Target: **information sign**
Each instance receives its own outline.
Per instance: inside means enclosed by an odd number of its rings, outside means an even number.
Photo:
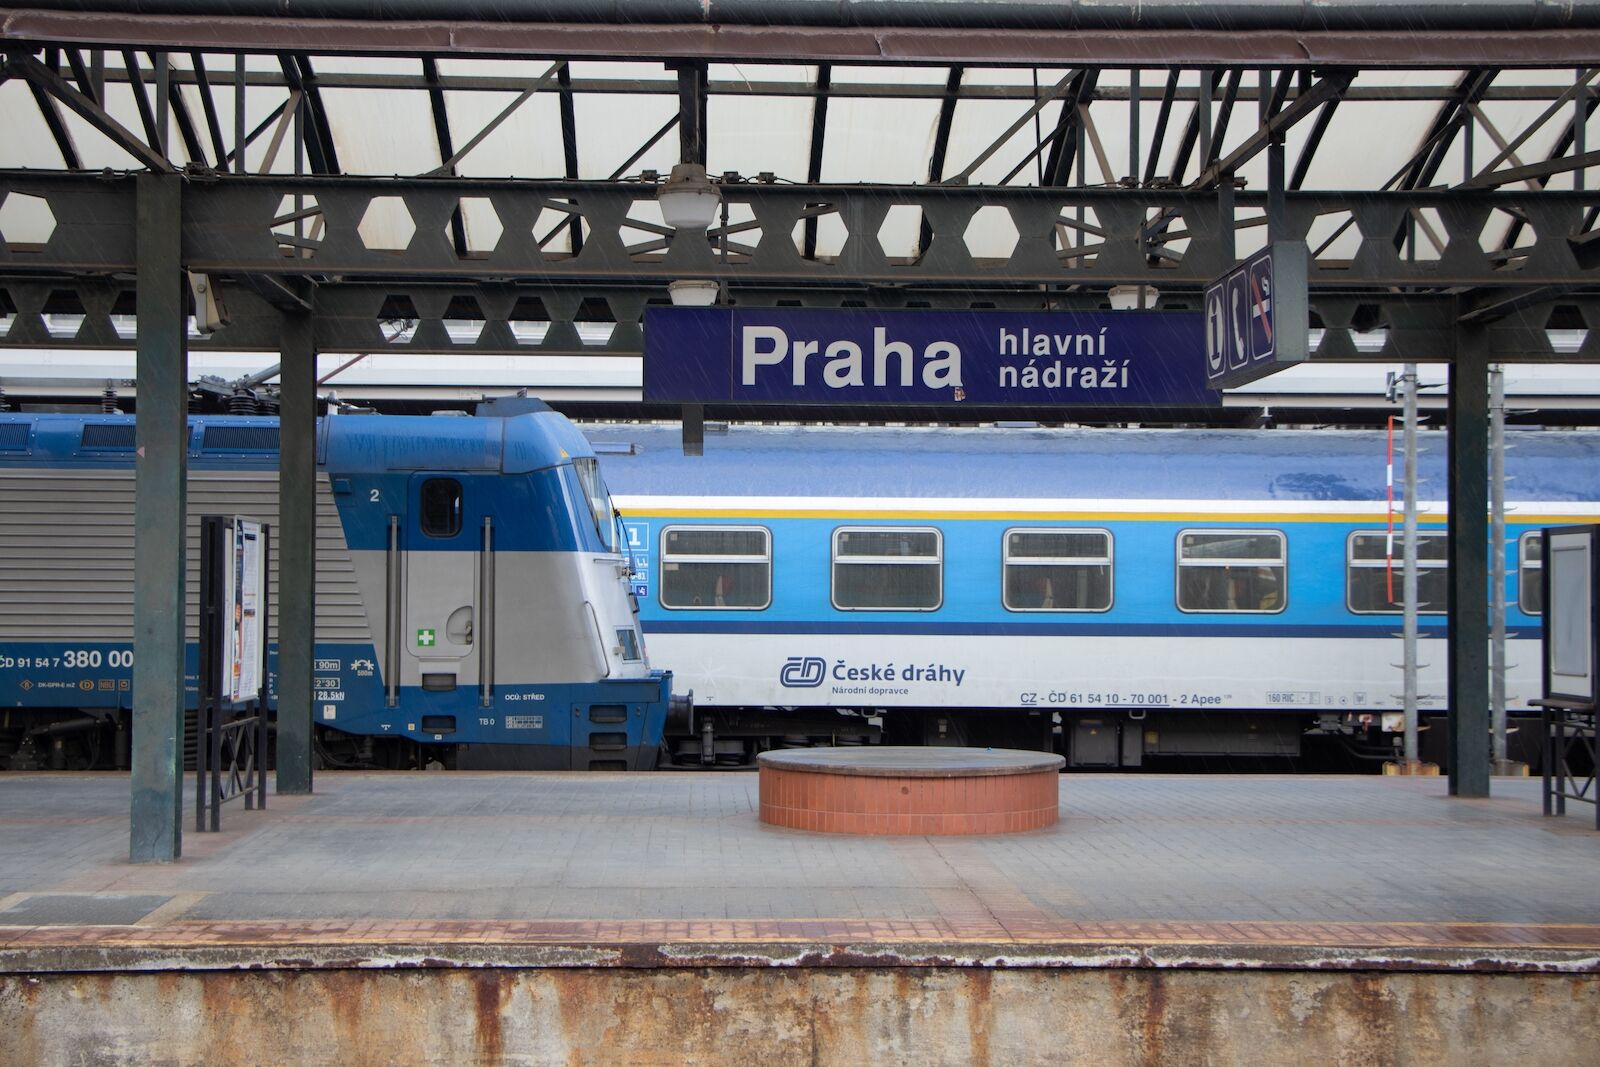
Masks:
[[[1204,311],[1205,371],[1209,387],[1217,390],[1241,385],[1309,358],[1309,322],[1307,276],[1308,252],[1304,242],[1277,242],[1257,253],[1206,287],[1203,300]]]
[[[1139,407],[1215,407],[1220,401],[1202,370],[1202,317],[1193,312],[1115,311],[1089,312],[1040,312],[843,309],[646,308],[645,321],[644,398],[649,402],[844,405]]]

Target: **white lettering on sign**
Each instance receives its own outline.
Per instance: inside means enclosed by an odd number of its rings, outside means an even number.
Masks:
[[[886,327],[874,327],[871,360],[860,344],[844,338],[823,343],[822,339],[792,340],[781,327],[753,325],[741,329],[741,383],[753,387],[763,367],[781,368],[788,362],[790,383],[795,386],[807,385],[808,357],[822,353],[821,382],[831,390],[866,386],[869,368],[873,387],[888,386],[892,374],[898,386],[909,387],[916,385],[920,363],[920,383],[928,389],[962,387],[961,350],[955,343],[943,340],[930,341],[919,356],[908,342],[889,340]]]

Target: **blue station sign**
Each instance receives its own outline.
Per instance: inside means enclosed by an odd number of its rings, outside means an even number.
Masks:
[[[644,400],[671,403],[941,405],[1105,407],[1170,407],[1217,406],[1220,396],[1206,386],[1201,315],[1176,312],[1043,312],[828,309],[651,308],[645,312]]]
[[[1268,246],[1207,286],[1203,298],[1204,317],[1205,367],[1208,384],[1216,390],[1244,384],[1289,365],[1307,360],[1309,323],[1307,284],[1307,248],[1303,242],[1281,242]]]

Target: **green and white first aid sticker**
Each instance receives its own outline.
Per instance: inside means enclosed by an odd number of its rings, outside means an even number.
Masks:
[[[435,630],[431,629],[418,629],[416,639],[416,644],[420,647],[433,647],[436,643],[436,639]]]

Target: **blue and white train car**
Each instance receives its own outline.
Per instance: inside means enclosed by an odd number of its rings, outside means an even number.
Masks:
[[[1132,766],[1158,755],[1295,755],[1306,733],[1350,737],[1391,753],[1401,724],[1400,551],[1386,564],[1385,439],[1375,432],[739,427],[707,434],[703,457],[684,457],[676,428],[618,425],[586,430],[603,455],[634,554],[642,623],[653,651],[695,695],[699,736],[672,740],[676,762],[741,762],[762,745],[873,739],[879,722],[888,741],[1047,747],[1054,728],[1076,766]],[[1509,695],[1513,708],[1538,695],[1538,530],[1548,524],[1595,521],[1600,509],[1600,433],[1534,431],[1509,434]],[[1444,441],[1425,436],[1420,547],[1422,706],[1429,716],[1445,712]]]
[[[536,402],[521,402],[512,417],[332,416],[318,422],[316,647],[314,709],[323,756],[334,763],[629,769],[654,766],[668,709],[671,675],[649,668],[615,519],[594,451],[568,420]],[[128,416],[0,414],[0,767],[124,763],[132,681],[134,421]],[[191,417],[188,436],[189,682],[192,702],[197,661],[198,525],[202,514],[242,515],[277,523],[277,420],[240,417]]]

